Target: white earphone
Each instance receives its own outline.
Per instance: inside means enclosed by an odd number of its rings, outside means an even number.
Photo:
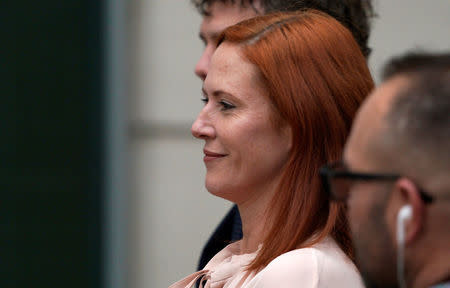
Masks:
[[[404,205],[399,211],[397,215],[397,254],[397,277],[399,284],[400,288],[406,288],[406,285],[404,277],[404,257],[405,235],[405,221],[411,219],[412,215],[412,207],[409,205]]]
[[[399,211],[397,215],[397,243],[400,247],[400,245],[404,246],[405,236],[405,225],[405,221],[411,219],[412,215],[412,207],[409,205],[404,205]]]

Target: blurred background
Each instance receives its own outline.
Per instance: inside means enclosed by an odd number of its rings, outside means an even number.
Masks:
[[[201,108],[201,82],[192,72],[203,48],[197,32],[202,18],[188,0],[84,0],[70,1],[42,0],[38,1],[1,1],[0,6],[0,30],[5,40],[0,51],[1,88],[3,103],[0,107],[2,139],[0,143],[2,190],[0,206],[0,287],[165,287],[194,271],[203,245],[231,204],[208,194],[203,185],[205,171],[202,160],[202,143],[190,136],[190,126]],[[373,50],[368,63],[377,82],[382,64],[391,57],[412,49],[450,50],[450,0],[373,0],[377,17],[373,21],[370,45]]]

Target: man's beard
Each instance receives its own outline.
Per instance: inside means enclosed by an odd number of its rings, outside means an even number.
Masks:
[[[384,208],[380,207],[373,207],[368,215],[370,220],[365,227],[365,232],[362,228],[356,233],[360,235],[353,235],[353,239],[358,241],[354,241],[356,256],[356,262],[362,276],[364,282],[367,288],[398,288],[396,276],[396,250],[393,245],[383,216],[384,212]]]
[[[394,283],[381,283],[380,279],[372,279],[377,277],[373,277],[368,273],[362,269],[360,267],[360,272],[363,279],[364,284],[366,288],[399,288],[395,280]]]

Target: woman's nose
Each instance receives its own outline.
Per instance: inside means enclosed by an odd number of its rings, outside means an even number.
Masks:
[[[215,130],[213,126],[213,124],[209,116],[207,111],[205,111],[205,107],[199,114],[197,118],[192,125],[191,130],[192,135],[197,138],[199,139],[203,139],[214,138],[215,136]]]

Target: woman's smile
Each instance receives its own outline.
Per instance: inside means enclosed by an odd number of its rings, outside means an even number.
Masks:
[[[215,160],[220,159],[228,155],[224,154],[216,153],[205,149],[203,150],[204,154],[204,158],[205,165],[208,162]]]

